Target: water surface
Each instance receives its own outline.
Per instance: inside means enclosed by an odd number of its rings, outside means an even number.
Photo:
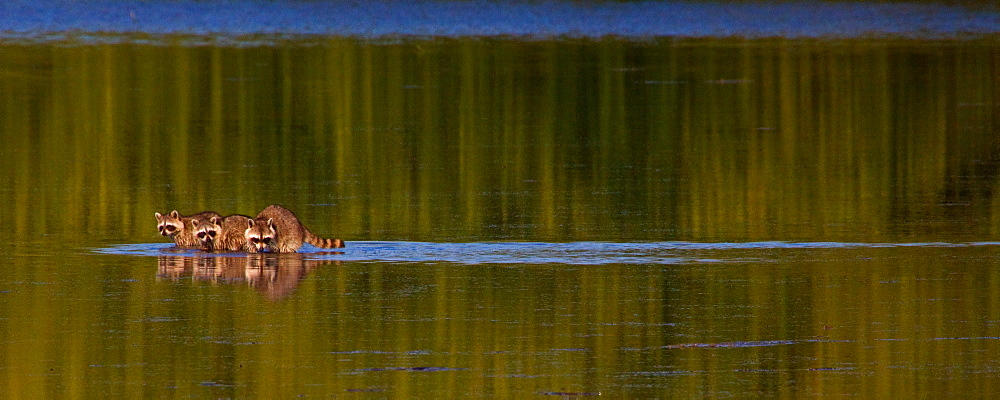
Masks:
[[[718,396],[739,393],[907,396],[943,390],[973,397],[995,380],[998,322],[994,244],[911,243],[907,244],[767,243],[745,244],[679,243],[468,243],[359,242],[332,254],[313,248],[291,255],[213,255],[173,250],[167,245],[133,244],[49,255],[26,251],[14,261],[2,295],[8,331],[4,353],[19,368],[6,370],[9,393],[77,393],[135,395],[247,396],[265,393],[319,395],[361,393],[408,397],[579,395],[584,393],[632,397],[656,397],[671,394]],[[606,258],[624,263],[583,263],[558,249],[601,251],[610,247],[641,249],[631,256],[610,252]],[[508,255],[550,253],[547,262],[494,262],[497,246]],[[432,261],[425,258],[428,248],[465,250],[466,259]],[[660,262],[658,251],[687,256],[686,262]],[[648,263],[630,263],[634,257],[650,257]],[[954,389],[956,379],[969,384]]]
[[[1000,337],[999,208],[996,190],[1000,143],[1000,48],[987,31],[964,36],[962,24],[995,18],[989,8],[974,9],[927,36],[889,31],[806,39],[797,34],[670,37],[590,34],[522,38],[479,36],[340,37],[283,35],[244,37],[237,29],[200,36],[202,25],[176,30],[193,17],[164,18],[157,32],[144,14],[162,3],[134,3],[140,34],[125,27],[132,17],[115,2],[95,2],[74,14],[45,14],[56,8],[24,9],[25,25],[7,24],[0,55],[0,225],[9,227],[0,254],[6,272],[0,279],[0,388],[11,397],[251,397],[336,396],[407,397],[663,397],[852,396],[895,398],[989,395],[996,390]],[[317,235],[346,239],[348,247],[332,251],[306,246],[301,253],[281,255],[210,254],[173,248],[156,232],[153,212],[213,210],[252,215],[272,203],[285,204]],[[598,14],[627,4],[568,5],[534,4],[509,7]],[[218,2],[176,3],[180,9],[220,6]],[[891,13],[936,6],[890,5]],[[121,12],[73,19],[102,8]],[[875,7],[835,3],[810,7]]]

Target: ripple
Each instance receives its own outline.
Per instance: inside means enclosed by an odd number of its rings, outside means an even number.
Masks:
[[[779,255],[757,250],[783,250],[791,252],[807,250],[833,250],[915,248],[964,248],[1000,245],[986,242],[962,243],[930,242],[906,243],[794,242],[771,241],[761,242],[732,242],[710,243],[688,242],[647,242],[631,243],[597,242],[547,243],[537,242],[495,242],[449,243],[374,241],[348,242],[348,247],[331,251],[306,245],[298,252],[306,259],[368,262],[456,263],[461,264],[557,264],[580,265],[625,264],[700,264],[765,262],[778,259]],[[123,244],[90,250],[100,254],[140,256],[243,257],[245,253],[208,253],[197,250],[177,249],[168,243]]]

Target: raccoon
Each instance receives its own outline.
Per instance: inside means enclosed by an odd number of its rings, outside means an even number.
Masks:
[[[186,248],[200,248],[202,244],[195,236],[195,230],[191,223],[192,219],[202,220],[206,221],[213,217],[222,217],[214,211],[205,211],[188,216],[183,216],[175,210],[165,216],[158,213],[153,213],[158,222],[158,229],[161,235],[171,237],[177,247]]]
[[[196,220],[192,220],[192,224],[196,226],[196,238],[202,242],[202,249],[209,251],[251,251],[244,236],[248,223],[246,222],[253,219],[248,216],[237,214],[233,214],[223,218],[217,217],[212,217],[207,221],[203,222]]]
[[[213,251],[215,246],[215,239],[222,231],[222,227],[216,222],[220,222],[217,217],[211,217],[208,221],[195,219],[191,220],[192,227],[194,230],[194,236],[199,243],[202,250]]]
[[[254,219],[246,221],[245,239],[248,245],[248,252],[254,253],[273,252],[295,252],[305,242],[321,248],[344,248],[344,242],[339,239],[331,239],[321,238],[313,234],[303,225],[299,221],[293,212],[279,205],[270,205],[262,211]]]

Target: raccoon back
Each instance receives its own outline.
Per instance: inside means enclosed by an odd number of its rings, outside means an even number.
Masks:
[[[304,228],[294,213],[286,208],[278,205],[270,205],[260,212],[255,219],[256,226],[267,226],[269,219],[274,229],[275,236],[271,244],[268,246],[271,251],[278,252],[295,252],[302,244],[305,237]]]
[[[343,240],[323,238],[314,234],[306,228],[292,211],[279,205],[271,205],[262,210],[257,216],[255,224],[266,224],[269,219],[272,223],[276,234],[274,241],[270,247],[275,252],[293,252],[298,250],[304,242],[322,248],[345,248]]]
[[[217,251],[248,251],[248,244],[245,237],[245,232],[248,226],[247,221],[252,219],[248,216],[236,214],[224,217],[220,222],[221,231],[215,240],[214,249]]]
[[[297,241],[294,245],[296,250],[305,242],[317,247],[324,248],[342,248],[346,246],[341,239],[320,237],[312,233],[297,217],[292,211],[279,205],[270,205],[261,212],[258,217],[272,218],[279,230],[283,228],[287,231],[298,231],[293,234],[297,236],[301,235],[301,239],[293,239]],[[288,239],[285,244],[292,244]],[[278,222],[280,221],[284,222],[284,226]],[[281,236],[279,232],[279,241]]]

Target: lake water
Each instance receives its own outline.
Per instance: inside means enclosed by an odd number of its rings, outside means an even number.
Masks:
[[[927,30],[926,5],[876,9],[903,16],[897,32],[835,27],[774,35],[772,23],[741,37],[704,35],[715,25],[686,26],[691,37],[668,36],[637,16],[636,33],[607,38],[601,29],[626,29],[628,17],[592,32],[561,25],[551,32],[506,33],[421,31],[427,24],[329,37],[329,20],[275,28],[225,26],[226,34],[204,33],[203,19],[163,18],[160,26],[141,19],[158,9],[154,2],[133,5],[136,16],[108,22],[98,14],[24,10],[0,38],[0,222],[9,229],[0,247],[0,388],[10,397],[395,397],[590,398],[860,396],[867,398],[982,397],[1000,390],[1000,202],[995,195],[1000,163],[1000,45],[988,27],[996,11],[970,11]],[[315,234],[347,240],[347,248],[330,251],[306,245],[299,253],[274,255],[214,254],[176,249],[157,233],[153,213],[212,211],[253,215],[272,202],[288,206]],[[544,9],[568,18],[660,6],[633,3]],[[511,6],[513,15],[538,9]]]

